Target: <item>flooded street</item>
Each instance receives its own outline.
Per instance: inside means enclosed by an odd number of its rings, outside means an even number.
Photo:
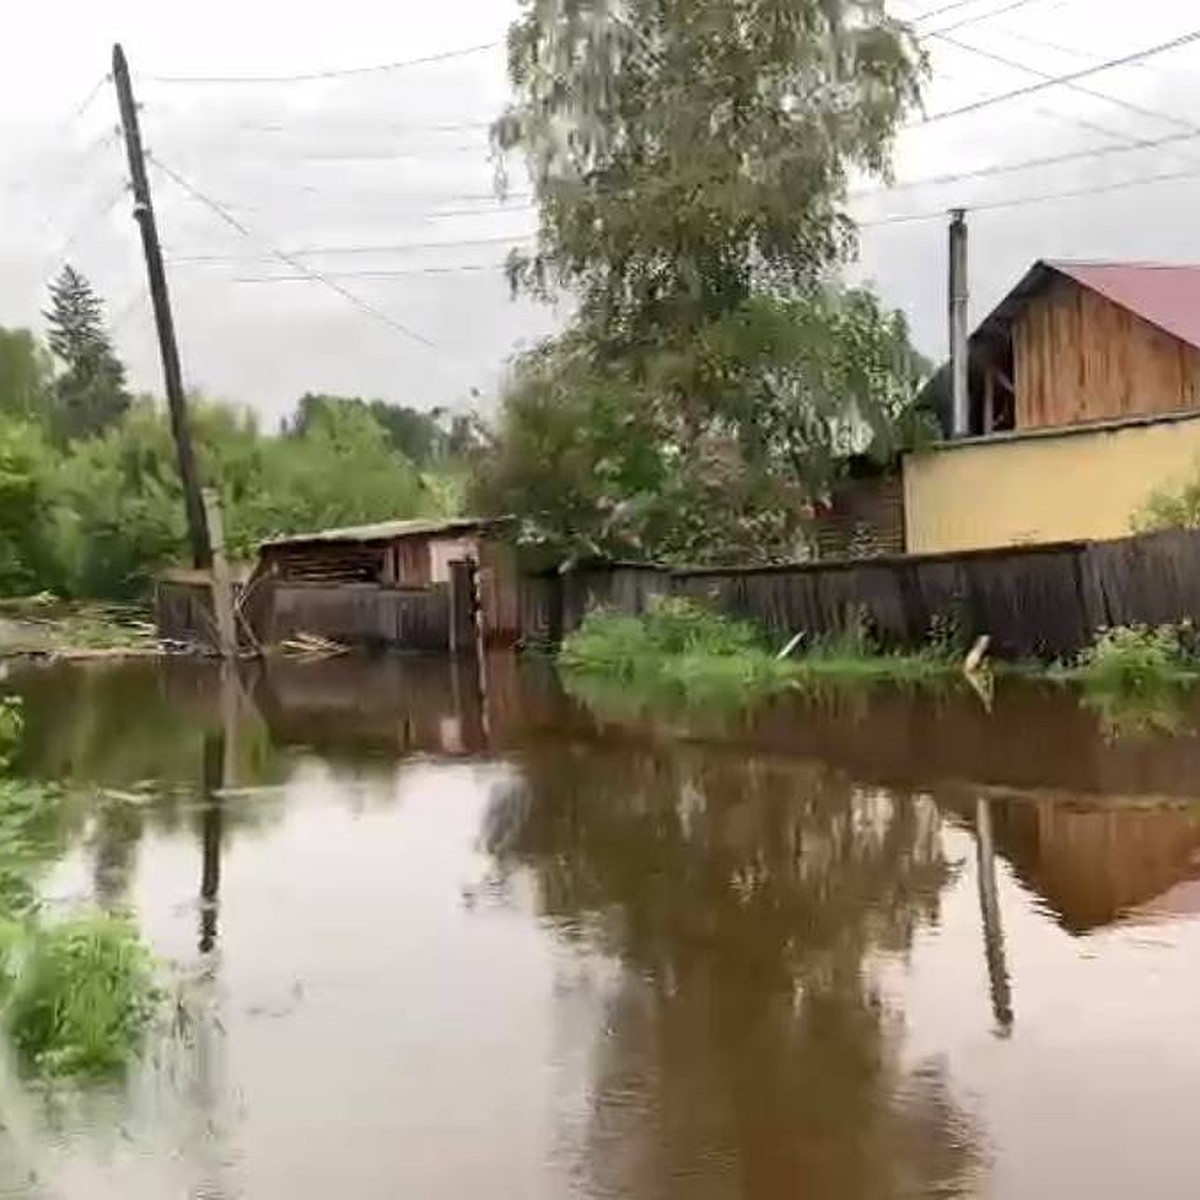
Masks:
[[[975,694],[840,696],[775,704],[749,718],[644,718],[567,697],[544,665],[495,659],[483,690],[473,669],[418,661],[283,663],[235,678],[193,663],[28,670],[4,684],[24,697],[28,724],[17,770],[65,784],[56,858],[46,863],[41,886],[55,904],[81,897],[131,909],[168,970],[177,1016],[133,1079],[80,1095],[34,1088],[7,1066],[0,1103],[0,1197],[306,1200],[331,1197],[881,1200],[893,1197],[1194,1197],[1193,1111],[1200,1098],[1200,769],[1199,708],[1123,732],[1067,692],[1003,685],[989,714]]]

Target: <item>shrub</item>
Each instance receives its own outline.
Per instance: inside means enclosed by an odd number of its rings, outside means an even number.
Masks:
[[[757,633],[749,624],[730,620],[688,599],[655,597],[642,617],[628,617],[597,610],[588,614],[577,631],[565,640],[561,653],[563,664],[581,670],[596,670],[628,679],[661,668],[662,659],[697,655],[712,658],[768,656]]]
[[[1186,665],[1179,629],[1171,625],[1148,626],[1141,623],[1101,630],[1095,643],[1080,655],[1079,664],[1084,682],[1093,688],[1130,693],[1147,693],[1179,678]]]

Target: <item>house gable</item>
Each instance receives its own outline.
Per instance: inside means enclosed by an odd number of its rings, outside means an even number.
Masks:
[[[1161,415],[1200,407],[1200,350],[1054,267],[1054,273],[1033,296],[1027,298],[1013,318],[1011,329],[1015,388],[1015,426],[1017,430],[1043,429],[1131,417]]]

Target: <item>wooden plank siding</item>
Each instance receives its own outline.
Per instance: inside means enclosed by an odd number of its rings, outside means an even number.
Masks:
[[[1014,321],[1012,330],[1016,389],[1016,429],[1027,430],[1182,411],[1200,406],[1200,352],[1104,297],[1068,279],[1059,278],[1044,293],[1029,300]]]

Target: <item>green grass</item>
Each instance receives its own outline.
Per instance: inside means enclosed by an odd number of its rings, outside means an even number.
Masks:
[[[711,706],[748,704],[787,691],[822,685],[884,682],[923,683],[946,678],[957,669],[955,659],[931,649],[911,655],[876,652],[855,621],[846,635],[813,646],[808,652],[781,661],[753,626],[724,617],[688,600],[660,599],[640,618],[601,612],[590,613],[577,631],[565,640],[559,658],[569,681],[589,680],[582,692],[596,693],[595,681],[603,681],[606,694],[623,687],[635,706],[646,700]]]

